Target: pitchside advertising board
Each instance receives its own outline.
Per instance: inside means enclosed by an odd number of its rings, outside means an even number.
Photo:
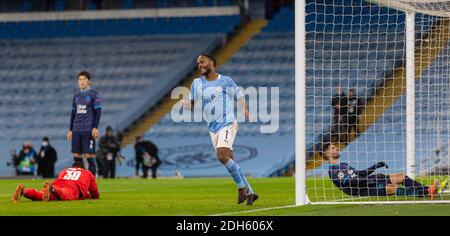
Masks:
[[[202,136],[200,137],[149,137],[145,139],[155,143],[159,149],[159,154],[162,164],[158,170],[158,175],[169,177],[177,175],[177,172],[185,177],[228,176],[228,172],[223,167],[217,159],[216,155],[209,136]],[[294,134],[285,136],[271,135],[264,135],[239,137],[239,131],[234,144],[234,156],[240,166],[246,170],[246,174],[255,177],[265,177],[286,166],[294,160]],[[126,158],[121,165],[117,165],[116,176],[121,177],[131,177],[135,175],[135,154],[133,144],[122,150],[122,155]],[[9,150],[13,148],[19,152],[22,145],[21,141],[14,142],[2,143],[0,169],[0,176],[14,176],[14,171],[12,167],[7,165],[10,160],[10,155]],[[50,143],[56,148],[58,155],[58,160],[56,164],[56,171],[66,168],[74,162],[70,151],[70,142],[66,141],[54,141]],[[38,151],[40,147],[40,142],[34,142],[34,148]]]
[[[156,144],[159,148],[159,153],[162,163],[158,171],[160,176],[176,176],[177,172],[186,177],[219,176],[227,176],[228,174],[226,170],[217,159],[216,155],[209,136],[201,137],[169,137],[165,138],[149,137],[148,139]],[[234,156],[240,166],[246,170],[246,174],[256,177],[263,177],[268,176],[276,170],[285,166],[292,160],[294,152],[294,138],[292,134],[292,138],[282,137],[237,137],[233,146],[234,150]],[[133,176],[135,173],[134,147],[130,146],[121,152],[126,158],[125,162],[117,168],[117,176]]]

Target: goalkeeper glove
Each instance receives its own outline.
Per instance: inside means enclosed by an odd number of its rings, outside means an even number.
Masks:
[[[388,165],[384,162],[378,162],[375,167],[378,168],[379,168],[383,167],[388,168]]]

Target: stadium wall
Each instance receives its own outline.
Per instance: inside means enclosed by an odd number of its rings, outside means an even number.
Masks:
[[[91,11],[76,11],[54,12],[49,12],[41,13],[43,12],[21,13],[6,13],[0,14],[0,22],[17,22],[40,21],[74,20],[83,20],[106,19],[131,19],[165,17],[196,17],[219,16],[223,16],[240,15],[240,8],[236,6],[232,6],[230,7],[192,7],[186,8],[164,9],[147,9],[125,10],[113,10]]]

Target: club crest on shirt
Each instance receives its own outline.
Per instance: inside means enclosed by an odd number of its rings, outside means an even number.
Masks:
[[[344,174],[341,170],[341,172],[339,172],[337,176],[339,180],[342,180],[344,178]]]
[[[355,178],[356,176],[356,175],[353,170],[348,170],[348,174],[349,174],[351,178]]]

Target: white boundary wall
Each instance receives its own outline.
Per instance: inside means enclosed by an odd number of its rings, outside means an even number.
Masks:
[[[9,22],[32,21],[73,20],[82,20],[105,19],[120,19],[143,18],[170,17],[195,17],[218,16],[240,15],[240,11],[239,7],[235,6],[229,7],[202,7],[180,8],[151,9],[115,10],[87,11],[72,11],[50,12],[10,13],[0,14],[0,22]]]

